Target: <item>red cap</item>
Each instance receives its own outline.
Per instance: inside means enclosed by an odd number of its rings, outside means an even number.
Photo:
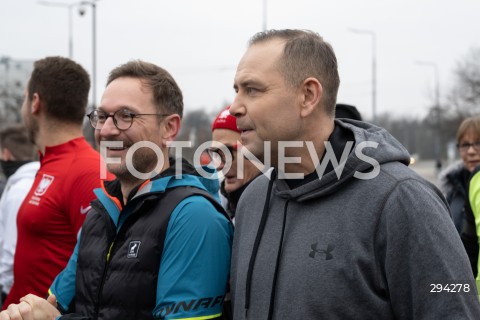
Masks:
[[[230,106],[228,106],[228,107],[220,112],[214,121],[212,125],[212,131],[216,129],[226,129],[234,131],[240,133],[240,132],[237,127],[236,122],[236,118],[229,113]]]

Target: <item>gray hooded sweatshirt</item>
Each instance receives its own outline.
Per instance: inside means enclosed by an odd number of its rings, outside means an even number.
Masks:
[[[355,139],[354,145],[345,162],[333,166],[336,170],[319,173],[320,177],[291,190],[285,180],[260,176],[244,192],[237,208],[231,273],[232,297],[235,320],[250,319],[430,319],[480,319],[480,306],[467,256],[453,224],[444,198],[436,188],[407,167],[409,155],[405,148],[384,129],[362,122],[336,120],[335,125]]]

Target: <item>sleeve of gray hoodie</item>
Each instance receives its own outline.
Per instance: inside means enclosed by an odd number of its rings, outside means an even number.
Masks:
[[[393,310],[397,319],[480,319],[480,307],[475,284],[467,256],[457,232],[449,216],[448,208],[440,196],[428,185],[418,180],[408,179],[397,184],[386,200],[379,223],[376,243],[383,276],[387,284]]]

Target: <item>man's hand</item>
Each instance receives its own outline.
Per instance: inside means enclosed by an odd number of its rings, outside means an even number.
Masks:
[[[48,300],[39,297],[32,294],[28,294],[28,295],[20,299],[20,304],[12,304],[8,306],[8,308],[0,313],[0,320],[53,320],[57,317],[60,316],[60,312],[55,308],[56,300],[55,296],[49,296]]]

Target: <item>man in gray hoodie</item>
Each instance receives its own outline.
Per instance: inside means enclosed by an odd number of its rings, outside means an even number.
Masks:
[[[234,84],[236,96],[229,112],[236,117],[245,155],[275,167],[271,175],[258,177],[245,191],[237,208],[231,275],[234,315],[236,319],[480,319],[480,307],[467,256],[450,217],[447,205],[442,195],[435,187],[408,168],[409,155],[406,149],[385,130],[370,124],[353,120],[334,120],[335,106],[339,82],[336,58],[332,48],[315,32],[295,30],[271,30],[254,35],[237,68]]]

